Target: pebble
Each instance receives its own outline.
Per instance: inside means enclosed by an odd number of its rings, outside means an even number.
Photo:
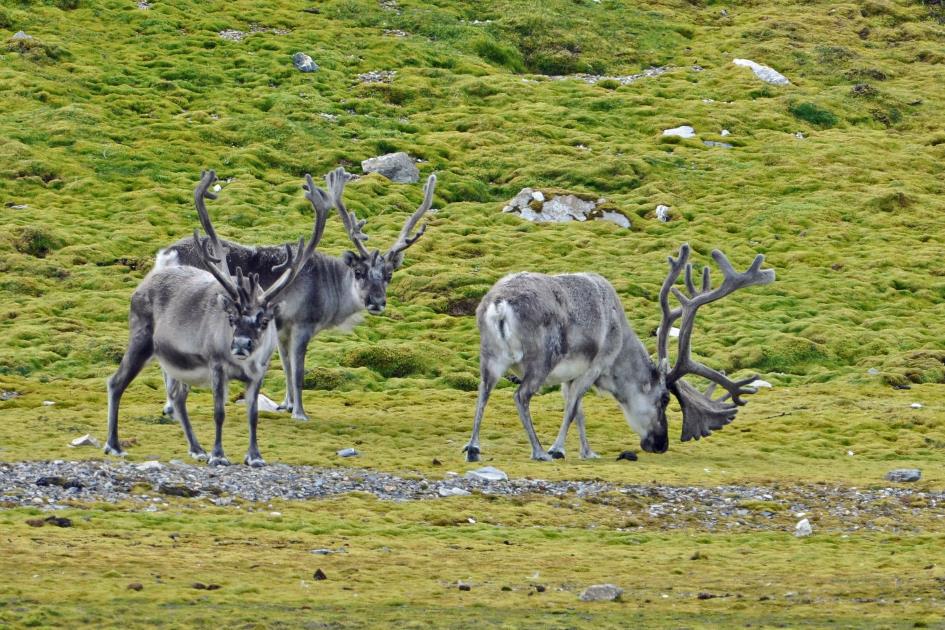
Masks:
[[[662,222],[668,222],[670,219],[670,207],[666,205],[658,204],[655,210],[655,214],[657,219]],[[677,331],[677,337],[678,335],[678,328]]]
[[[70,443],[70,447],[75,447],[92,446],[96,448],[100,448],[100,442],[95,438],[89,434],[87,434],[77,438],[73,439]]]
[[[617,461],[625,460],[628,461],[637,461],[638,457],[637,453],[633,451],[622,451],[617,457]]]
[[[482,481],[488,482],[508,480],[508,476],[505,472],[491,466],[487,466],[476,470],[468,471],[465,475],[466,479]]]
[[[684,138],[692,138],[696,136],[694,128],[688,125],[683,125],[678,127],[664,130],[662,133],[663,136],[674,136]]]
[[[439,496],[443,497],[458,496],[467,496],[471,494],[470,492],[461,488],[455,487],[440,487],[438,491]]]
[[[708,147],[712,147],[729,149],[733,148],[733,144],[723,142],[708,140],[704,140],[703,144]]]
[[[157,470],[162,468],[162,464],[156,460],[150,460],[137,465],[136,466],[136,470],[141,471]]]
[[[914,409],[919,409],[923,408],[923,405],[920,403],[916,402],[909,405]]]
[[[806,537],[812,535],[812,527],[808,519],[804,518],[798,522],[795,526],[795,536],[800,537]]]
[[[313,577],[316,581],[321,581],[326,580],[328,579],[326,574],[324,573],[322,569],[319,568],[314,572]]]
[[[896,469],[887,473],[885,477],[886,480],[899,483],[906,482],[913,482],[921,480],[921,469]]]
[[[773,69],[765,65],[746,59],[734,59],[733,62],[736,65],[750,68],[758,78],[767,83],[777,85],[789,85],[790,81],[785,76]]]
[[[360,455],[356,449],[349,447],[350,448],[345,448],[337,451],[337,455],[344,458],[354,457]]]
[[[317,71],[319,67],[310,56],[302,52],[297,52],[293,55],[292,60],[293,64],[296,69],[304,73],[309,73]]]
[[[396,76],[396,71],[389,71],[377,70],[357,75],[358,82],[366,84],[375,83],[391,83]]]

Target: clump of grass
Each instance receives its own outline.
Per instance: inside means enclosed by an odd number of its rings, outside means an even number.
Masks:
[[[443,376],[441,379],[444,384],[453,389],[470,392],[478,390],[479,380],[478,376],[468,373],[452,373]]]
[[[491,38],[481,37],[472,42],[472,48],[480,57],[489,62],[506,68],[514,72],[520,72],[524,71],[525,67],[524,61],[519,50],[511,46],[497,42]]]
[[[835,126],[839,121],[838,117],[829,110],[809,102],[788,105],[788,110],[798,119],[803,120],[815,126],[823,128],[830,128]]]
[[[38,62],[49,62],[58,60],[66,56],[67,52],[60,46],[45,43],[34,37],[23,39],[16,39],[10,38],[5,46],[8,51],[18,53],[25,58]]]
[[[303,382],[303,389],[310,390],[337,390],[357,380],[356,376],[347,370],[319,367],[314,367],[305,371]]]
[[[431,366],[429,357],[425,355],[410,345],[390,342],[382,342],[377,344],[360,347],[349,352],[342,360],[342,364],[348,367],[366,367],[388,378],[403,377],[428,371]]]
[[[62,246],[62,241],[57,236],[47,229],[41,226],[27,226],[14,228],[11,232],[14,247],[18,252],[39,258],[43,258],[52,251]]]

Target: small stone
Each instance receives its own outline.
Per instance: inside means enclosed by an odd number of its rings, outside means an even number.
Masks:
[[[812,535],[812,527],[808,518],[804,518],[795,525],[795,537],[806,537]]]
[[[531,198],[535,201],[541,203],[545,202],[545,197],[543,193],[540,191],[535,191],[531,193]]]
[[[61,517],[50,516],[44,519],[45,523],[59,527],[64,528],[72,527],[73,523],[69,518]]]
[[[667,129],[662,132],[662,136],[674,136],[684,138],[692,138],[696,136],[694,128],[688,125],[684,125],[675,128]]]
[[[670,219],[670,207],[662,204],[656,206],[655,214],[657,219],[662,222],[668,222]]]
[[[886,480],[899,483],[920,481],[921,477],[921,469],[896,469],[887,473],[885,477]]]
[[[158,492],[166,495],[190,498],[197,496],[198,492],[182,484],[175,484],[161,483],[158,487]]]
[[[728,149],[734,148],[732,144],[723,142],[708,140],[703,141],[704,146]]]
[[[201,582],[196,582],[192,583],[191,587],[198,590],[205,590],[207,589],[207,585]]]
[[[217,584],[211,583],[206,586],[206,590],[211,591],[218,590],[222,587],[221,586]]]
[[[291,59],[296,69],[304,73],[309,73],[317,71],[319,67],[310,56],[302,52],[296,52]]]
[[[867,370],[868,375],[878,375],[881,373],[879,369],[872,367]]]
[[[23,31],[18,31],[9,39],[12,41],[17,41],[30,40],[34,38]]]
[[[508,476],[505,472],[491,466],[487,466],[473,471],[468,471],[465,475],[466,479],[489,482],[508,480]]]
[[[534,587],[537,593],[545,593],[547,589],[545,585],[539,584],[535,584]]]
[[[460,591],[470,591],[471,589],[471,585],[467,583],[459,582],[458,581],[457,586]]]
[[[434,458],[431,463],[432,466],[440,466],[443,464],[438,459]]]
[[[618,212],[604,211],[601,215],[601,219],[607,221],[614,223],[623,228],[628,229],[631,227],[631,222],[626,216]]]
[[[328,579],[326,574],[324,573],[322,569],[319,568],[314,572],[313,577],[316,581],[321,581],[326,580]]]
[[[443,497],[460,496],[467,496],[471,493],[459,487],[439,487],[438,492],[439,496]]]
[[[396,76],[396,71],[386,71],[381,70],[377,71],[372,71],[360,74],[357,76],[357,80],[361,83],[367,84],[374,83],[391,83]]]
[[[805,139],[805,135],[801,132],[796,132],[794,135],[795,138],[799,140],[803,140]]]
[[[55,401],[45,400],[42,403],[43,406],[52,406],[56,404]]]
[[[90,435],[89,433],[78,438],[73,439],[70,443],[70,447],[76,447],[91,446],[96,448],[100,448],[100,444],[98,440]]]
[[[623,592],[623,589],[612,584],[601,584],[588,587],[580,596],[581,601],[614,601],[620,598]]]
[[[155,460],[151,460],[142,463],[135,466],[136,470],[143,472],[151,471],[156,470],[160,470],[163,466],[159,461]]]
[[[726,129],[722,129],[720,132],[720,136],[725,137],[729,136],[731,132],[730,131]]]
[[[513,590],[512,587],[511,587],[507,585],[503,585],[500,590],[504,592],[510,592]]]
[[[139,591],[143,590],[143,586],[142,584],[138,582],[134,582],[127,585],[127,590]]]
[[[218,33],[218,36],[224,40],[238,42],[242,41],[245,37],[246,33],[238,30],[232,29],[226,29]]]
[[[406,152],[397,152],[363,160],[361,164],[364,173],[377,173],[396,183],[415,183],[419,181],[419,172],[412,158]]]
[[[627,450],[629,451],[624,451],[620,453],[617,457],[617,461],[625,460],[628,461],[638,461],[638,456],[636,452]]]
[[[706,592],[701,592],[697,595],[697,599],[701,600],[705,600],[712,599],[718,597],[718,595]]]
[[[14,399],[20,396],[19,392],[13,391],[9,391],[5,390],[0,393],[0,401],[6,401]]]
[[[337,451],[337,455],[344,458],[354,457],[359,455],[358,450],[348,447],[350,448],[345,448]]]
[[[262,394],[257,394],[257,410],[260,412],[277,412],[279,409],[279,404]],[[242,405],[246,404],[245,398],[237,400],[236,404]]]
[[[923,405],[920,403],[916,402],[909,405],[914,409],[919,409],[923,408]]]
[[[771,388],[773,387],[771,383],[767,381],[759,379],[752,381],[748,386],[758,388],[760,387],[765,388]]]
[[[26,522],[29,526],[34,527],[42,527],[46,525],[45,520],[38,518],[34,519],[28,519]]]

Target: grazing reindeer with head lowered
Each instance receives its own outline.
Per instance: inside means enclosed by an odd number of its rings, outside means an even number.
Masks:
[[[276,344],[276,330],[272,320],[278,313],[278,304],[312,254],[322,235],[331,205],[327,194],[314,186],[308,175],[306,188],[316,210],[313,232],[307,246],[301,238],[295,251],[287,243],[284,258],[270,268],[271,273],[281,275],[264,290],[258,273],[245,274],[239,266],[232,277],[224,260],[224,247],[207,221],[208,237],[202,240],[195,229],[192,244],[204,263],[203,269],[181,266],[155,267],[138,286],[131,299],[129,344],[117,371],[109,380],[108,438],[105,448],[106,454],[123,455],[118,435],[118,407],[123,392],[146,364],[155,356],[164,370],[174,414],[182,425],[192,457],[203,461],[208,458],[193,432],[186,409],[186,399],[191,385],[210,385],[214,396],[215,443],[209,458],[210,465],[228,465],[222,445],[222,433],[228,381],[235,379],[247,383],[247,405],[250,441],[244,463],[254,467],[265,465],[257,446],[257,396]],[[208,190],[216,179],[215,172],[205,172],[195,191],[195,203],[201,215],[205,215],[204,198],[216,199]]]
[[[370,252],[363,243],[368,238],[362,231],[366,220],[357,220],[354,214],[346,210],[342,197],[348,176],[340,166],[326,177],[332,202],[339,212],[349,237],[357,251],[347,251],[339,258],[316,252],[302,268],[297,279],[281,296],[282,303],[275,319],[278,332],[278,349],[286,377],[286,393],[281,407],[292,412],[292,417],[299,420],[307,420],[301,393],[304,374],[305,354],[310,340],[319,331],[330,328],[349,330],[361,321],[363,311],[373,314],[381,314],[386,306],[386,292],[394,271],[402,265],[405,250],[416,242],[426,230],[426,223],[412,234],[419,221],[431,207],[436,183],[435,175],[430,176],[425,186],[423,203],[407,220],[394,244],[384,254],[377,250]],[[283,246],[246,246],[223,239],[228,264],[259,275],[263,282],[272,281],[274,274],[270,270],[274,261],[280,257]],[[204,267],[205,261],[190,239],[184,239],[159,252],[158,259],[171,258],[185,265]],[[206,211],[198,208],[201,223],[208,234],[214,234]],[[169,413],[172,402],[169,395],[165,411]]]
[[[485,406],[499,378],[509,369],[521,375],[514,401],[531,445],[533,460],[563,459],[565,439],[572,421],[578,425],[582,458],[596,458],[587,441],[581,398],[593,386],[614,396],[631,428],[641,436],[641,449],[662,454],[669,446],[665,411],[671,393],[677,397],[683,413],[682,441],[704,437],[733,420],[744,395],[757,391],[749,385],[757,376],[735,381],[691,358],[691,335],[697,309],[746,286],[769,284],[775,280],[774,270],[760,268],[765,257],[759,254],[746,272],[738,274],[721,251],[711,252],[725,279],[720,286],[712,290],[709,267],[704,268],[700,289],[693,283],[689,244],[682,245],[678,259],[669,258],[670,268],[659,295],[663,318],[658,333],[658,359],[655,364],[629,324],[615,289],[601,276],[590,273],[547,275],[532,273],[511,274],[498,281],[482,300],[476,312],[481,337],[479,393],[471,439],[464,449],[468,461],[478,461],[480,453],[479,432]],[[543,450],[534,430],[529,409],[530,398],[545,384],[560,384],[565,402],[564,418],[556,440],[548,452]],[[681,318],[676,364],[670,367],[667,338],[672,324]],[[694,374],[712,381],[705,394],[681,379],[685,374]],[[717,400],[711,396],[716,383],[729,392]],[[684,270],[685,294],[673,286]],[[669,304],[670,291],[681,304],[673,310]]]

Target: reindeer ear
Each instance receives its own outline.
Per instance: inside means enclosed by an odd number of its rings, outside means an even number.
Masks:
[[[388,262],[392,265],[395,270],[401,267],[403,263],[404,259],[404,251],[399,251],[389,255]]]
[[[711,396],[712,386],[705,394],[681,378],[670,385],[670,390],[679,402],[682,410],[683,420],[681,438],[682,442],[709,436],[713,430],[719,430],[736,418],[737,406],[732,402],[721,400],[713,400]]]
[[[343,252],[342,257],[343,262],[348,266],[353,268],[360,259],[357,254],[349,250]]]

